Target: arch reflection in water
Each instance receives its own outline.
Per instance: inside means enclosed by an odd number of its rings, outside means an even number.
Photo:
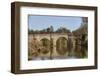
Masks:
[[[65,37],[61,37],[57,40],[56,45],[56,50],[59,55],[65,55],[67,51],[67,39]]]
[[[57,38],[57,40],[54,40],[54,38],[49,39],[51,38],[43,38],[39,40],[37,40],[33,35],[33,38],[30,44],[32,48],[31,50],[31,54],[29,60],[40,60],[55,59],[69,59],[73,58],[71,59],[76,58],[74,59],[79,58],[87,58],[88,51],[87,50],[87,46],[81,45],[79,45],[77,39],[75,43],[74,43],[72,38],[68,38],[62,37]],[[85,39],[84,44],[87,45],[87,40],[86,41]]]

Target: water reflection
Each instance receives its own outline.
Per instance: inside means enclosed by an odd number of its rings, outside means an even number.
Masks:
[[[87,57],[88,53],[88,50],[87,41],[83,40],[85,41],[81,40],[80,43],[82,44],[79,44],[79,41],[77,44],[77,40],[74,46],[72,43],[72,40],[70,38],[68,41],[68,49],[67,49],[69,53],[68,55],[69,59],[70,57],[73,58],[87,58],[88,56]]]
[[[50,47],[51,45],[50,45],[48,40],[44,41],[46,40],[42,40],[43,45],[46,45],[44,47],[46,48],[40,47],[37,46],[37,50],[36,53],[33,54],[37,54],[38,55],[33,55],[27,59],[30,60],[47,60],[62,59],[76,59],[83,58],[81,59],[89,57],[88,56],[88,50],[87,41],[81,41],[81,44],[79,44],[80,42],[77,43],[77,41],[74,45],[73,43],[71,38],[70,38],[67,40],[63,38],[61,38],[57,40],[56,46],[53,44],[52,44],[53,49],[52,50],[52,54],[51,51]]]
[[[76,45],[74,51],[74,56],[78,58],[87,58],[88,53],[87,48],[86,46],[78,45]]]

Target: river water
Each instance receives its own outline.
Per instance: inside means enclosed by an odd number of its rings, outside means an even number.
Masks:
[[[51,56],[44,56],[46,55],[42,56],[34,57],[30,60],[59,60],[60,58],[60,60],[63,59],[81,59],[88,58],[88,51],[86,46],[82,46],[78,45],[74,47],[72,47],[67,50],[68,52],[67,56],[65,55],[61,55],[53,57],[52,58],[52,59],[49,57]]]

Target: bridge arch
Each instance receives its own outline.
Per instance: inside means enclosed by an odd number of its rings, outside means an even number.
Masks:
[[[50,40],[46,38],[42,38],[40,41],[41,45],[41,52],[42,54],[46,54],[50,52]]]
[[[59,55],[63,55],[66,54],[67,50],[67,41],[68,41],[66,37],[59,37],[56,42],[56,50]]]

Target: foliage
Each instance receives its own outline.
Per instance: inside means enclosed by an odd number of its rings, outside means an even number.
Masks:
[[[50,27],[42,29],[43,30],[29,30],[31,29],[28,30],[30,35],[31,34],[34,33],[32,34],[37,33],[51,33],[49,32],[56,33],[70,33],[70,30],[66,29],[68,28],[62,27],[61,27],[54,31],[54,30],[53,26],[50,26]]]
[[[64,27],[61,27],[59,28],[54,32],[59,33],[70,33],[70,29],[69,31],[68,29]]]

